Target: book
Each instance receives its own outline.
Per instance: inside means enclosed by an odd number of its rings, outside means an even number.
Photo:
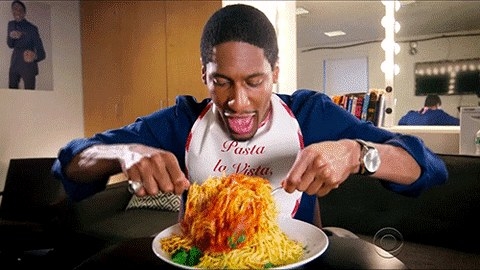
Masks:
[[[363,109],[364,97],[367,95],[365,94],[363,95],[361,95],[357,96],[356,105],[354,115],[359,119],[361,119],[361,114]]]
[[[367,117],[367,112],[369,104],[370,98],[370,93],[366,93],[364,97],[363,98],[362,108],[360,116],[360,120],[362,120],[366,121]]]
[[[346,109],[347,109],[348,100],[348,96],[344,95],[343,94],[341,101],[341,103],[340,103],[343,108]]]
[[[361,120],[365,120],[366,118],[367,107],[369,98],[369,93],[363,92],[356,92],[340,95],[336,95],[331,97],[332,101],[356,117]],[[364,115],[363,119],[362,119],[362,111]],[[366,102],[365,101],[365,97],[367,97]]]
[[[377,103],[377,107],[376,108],[374,124],[379,127],[383,126],[384,114],[385,114],[384,109],[385,111],[385,95],[384,93],[380,93],[379,96]]]
[[[356,111],[358,97],[356,96],[350,96],[351,101],[349,112],[353,115],[355,115]]]
[[[343,96],[337,95],[336,95],[332,97],[332,100],[335,104],[340,105],[342,97]]]
[[[347,98],[346,107],[345,107],[348,112],[352,111],[351,110],[352,104],[352,98],[351,96],[347,96]]]
[[[373,91],[368,95],[370,95],[369,102],[367,109],[366,121],[369,121],[375,124],[375,117],[377,104],[378,98],[377,92]]]

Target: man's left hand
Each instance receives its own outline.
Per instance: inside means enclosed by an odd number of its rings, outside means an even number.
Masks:
[[[292,167],[283,182],[283,186],[287,192],[292,192],[296,190],[303,191],[310,195],[324,196],[334,189],[338,188],[340,184],[348,178],[348,176],[358,170],[360,150],[358,143],[353,140],[341,140],[339,141],[330,141],[322,142],[310,145],[300,151]]]

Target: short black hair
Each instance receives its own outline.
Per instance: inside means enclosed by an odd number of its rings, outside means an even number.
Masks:
[[[214,13],[207,22],[204,27],[201,39],[200,47],[202,63],[204,65],[212,61],[213,47],[224,42],[233,41],[245,42],[260,48],[264,50],[264,54],[273,69],[278,59],[278,48],[276,32],[272,24],[264,13],[252,6],[241,4],[232,4],[224,7]]]
[[[12,8],[14,4],[18,4],[21,5],[25,13],[26,11],[26,7],[24,3],[18,0],[14,0],[11,5]]]
[[[424,106],[427,107],[431,107],[443,104],[441,102],[441,101],[440,97],[437,95],[428,95],[425,100]]]

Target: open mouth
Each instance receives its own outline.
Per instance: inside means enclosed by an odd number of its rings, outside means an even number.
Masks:
[[[227,116],[227,119],[229,127],[232,132],[237,134],[239,135],[243,135],[252,133],[254,126],[254,114],[238,117]]]

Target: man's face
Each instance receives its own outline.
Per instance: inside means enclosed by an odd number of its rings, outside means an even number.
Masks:
[[[248,140],[254,136],[261,123],[269,113],[271,106],[270,99],[272,94],[273,84],[277,82],[278,78],[278,65],[273,70],[264,55],[263,49],[243,42],[226,42],[215,46],[213,53],[213,60],[205,66],[202,66],[202,78],[207,87],[211,97],[218,110],[218,115],[221,119],[225,129],[230,135],[232,139],[242,141]]]
[[[20,21],[24,19],[25,15],[25,11],[23,7],[19,4],[18,3],[14,3],[12,6],[12,14],[14,18],[15,21]]]

